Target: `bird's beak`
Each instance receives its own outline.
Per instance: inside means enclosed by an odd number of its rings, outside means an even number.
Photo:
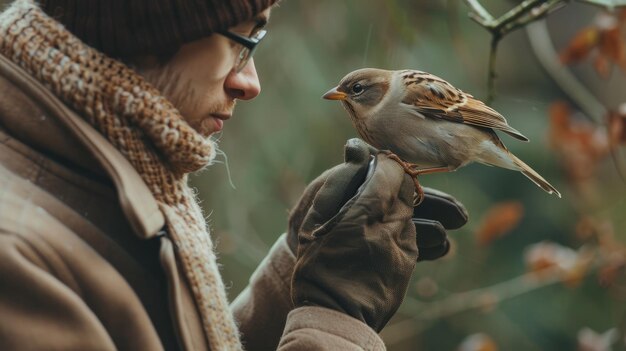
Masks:
[[[330,100],[346,100],[347,96],[348,96],[346,93],[338,91],[338,87],[334,87],[323,95],[322,97],[325,99]]]

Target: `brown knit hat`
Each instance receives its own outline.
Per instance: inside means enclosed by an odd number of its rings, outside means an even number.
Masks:
[[[278,0],[40,0],[41,8],[49,15],[61,23],[71,32],[87,44],[112,57],[119,58],[129,58],[150,53],[155,55],[173,53],[183,44],[207,36],[216,31],[223,30],[250,19]]]

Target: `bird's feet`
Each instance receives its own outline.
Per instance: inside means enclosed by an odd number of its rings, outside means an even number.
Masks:
[[[386,154],[389,158],[397,162],[404,169],[405,173],[409,174],[412,178],[414,183],[416,192],[414,197],[413,204],[414,207],[418,206],[423,201],[424,197],[424,192],[419,182],[418,177],[421,173],[419,169],[417,164],[410,163],[406,162],[401,159],[395,154],[387,150],[381,151]]]

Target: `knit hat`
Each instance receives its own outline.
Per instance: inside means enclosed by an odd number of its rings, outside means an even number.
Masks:
[[[278,0],[87,0],[40,0],[41,8],[50,16],[61,23],[71,32],[84,42],[111,57],[118,58],[127,58],[149,54],[156,55],[173,53],[183,44],[208,36],[216,31],[223,30],[250,19],[270,6]]]

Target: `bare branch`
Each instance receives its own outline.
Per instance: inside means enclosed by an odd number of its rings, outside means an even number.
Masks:
[[[402,314],[413,316],[388,326],[383,330],[382,335],[387,345],[392,345],[415,335],[428,326],[428,321],[434,321],[467,311],[484,308],[491,304],[496,304],[505,300],[548,286],[561,282],[563,278],[562,272],[555,268],[542,272],[540,276],[535,273],[527,273],[507,281],[498,283],[494,285],[451,295],[439,301],[430,303],[421,303],[417,300],[407,297],[401,307]]]
[[[548,0],[526,0],[522,2],[522,3],[510,10],[499,18],[496,22],[494,29],[500,33],[501,28],[508,24],[513,22],[525,15],[532,9],[541,4],[546,2]]]
[[[506,34],[527,24],[541,18],[558,7],[567,0],[526,0],[519,4],[497,19],[494,19],[478,0],[465,0],[466,4],[470,7],[471,11],[469,17],[489,31],[492,35],[489,64],[488,81],[488,103],[493,100],[495,93],[495,80],[496,76],[495,65],[498,43]]]
[[[525,0],[496,19],[483,7],[479,0],[464,0],[468,7],[470,8],[469,17],[491,33],[492,37],[491,48],[489,62],[488,82],[489,102],[493,99],[495,92],[494,88],[496,75],[495,68],[495,61],[498,43],[504,36],[513,31],[529,24],[543,18],[550,13],[563,7],[563,6],[571,0]],[[581,2],[603,7],[608,10],[613,10],[617,7],[626,6],[626,0],[577,0]]]
[[[501,38],[499,35],[493,34],[491,42],[489,60],[488,79],[487,83],[488,87],[488,91],[487,104],[491,104],[495,96],[495,80],[497,76],[496,67],[497,47]]]
[[[494,21],[494,17],[482,6],[478,0],[465,0],[465,3],[470,7],[473,12],[470,13],[470,16],[480,24],[486,27],[491,25],[489,24]]]
[[[529,14],[520,18],[515,21],[509,23],[501,28],[501,32],[502,36],[503,36],[532,22],[543,18],[549,14],[565,6],[565,3],[561,0],[551,0],[531,10]]]

